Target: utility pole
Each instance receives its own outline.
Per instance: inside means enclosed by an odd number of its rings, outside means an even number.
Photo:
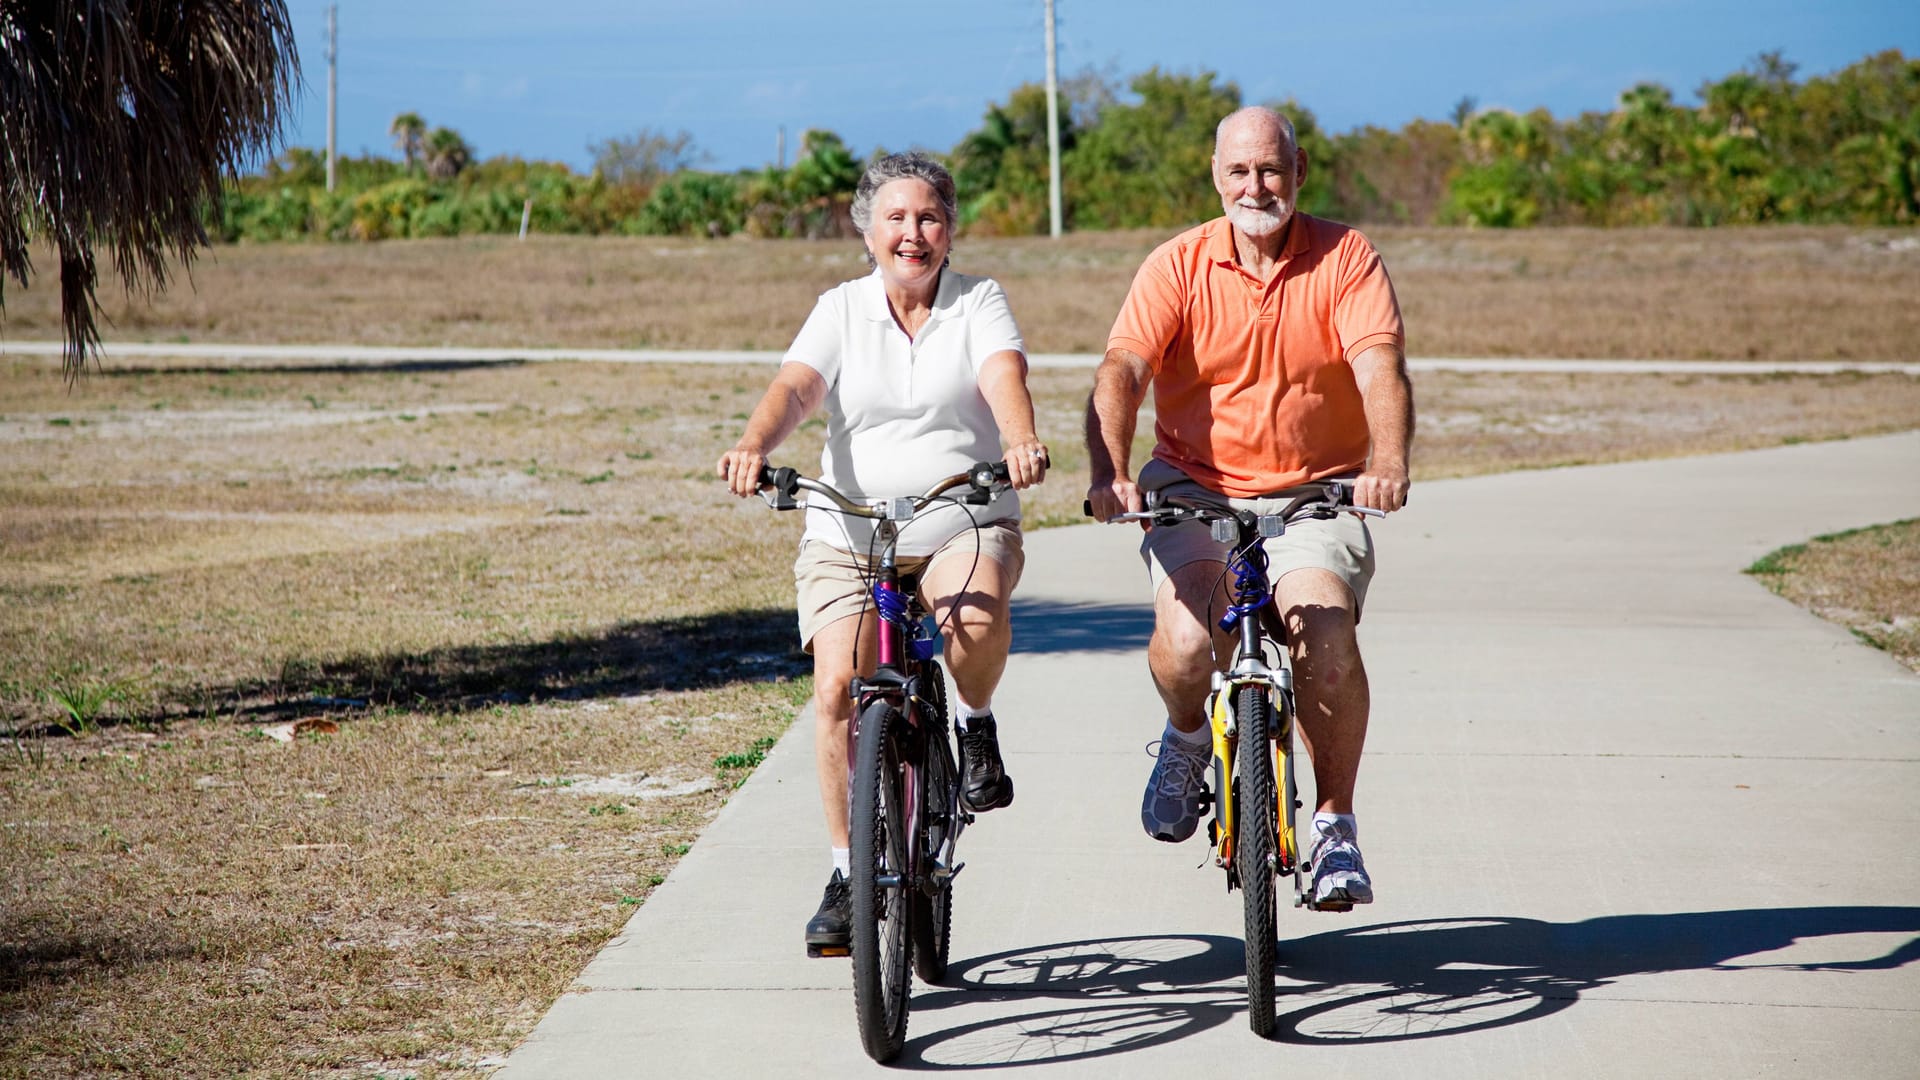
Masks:
[[[1045,0],[1046,85],[1049,162],[1049,186],[1050,236],[1057,239],[1062,233],[1062,210],[1058,116],[1054,0]]]
[[[784,125],[779,125],[776,144],[776,167],[784,171],[786,160],[786,133]]]
[[[336,116],[337,94],[337,4],[328,6],[327,15],[328,43],[327,48],[328,74],[327,129],[326,189],[330,193],[335,190],[336,176],[337,121]]]

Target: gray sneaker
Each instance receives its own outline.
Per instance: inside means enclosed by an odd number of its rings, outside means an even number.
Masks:
[[[1312,907],[1346,911],[1353,904],[1371,903],[1373,899],[1371,884],[1353,830],[1331,821],[1315,820],[1313,824],[1314,837],[1308,858],[1312,873]]]
[[[1206,789],[1205,779],[1212,756],[1209,744],[1190,746],[1165,733],[1158,747],[1156,764],[1146,787],[1142,805],[1142,823],[1147,833],[1155,839],[1167,842],[1182,842],[1196,831]]]

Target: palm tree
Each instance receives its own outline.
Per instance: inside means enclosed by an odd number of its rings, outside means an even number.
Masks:
[[[389,134],[394,138],[396,146],[402,151],[407,171],[411,173],[417,166],[422,155],[428,126],[418,114],[410,111],[396,115],[391,124]]]
[[[443,127],[433,129],[425,138],[425,157],[426,171],[432,179],[449,180],[455,177],[472,162],[472,149],[456,131]]]
[[[25,287],[34,272],[29,244],[50,242],[59,258],[67,377],[78,377],[90,351],[97,348],[95,242],[106,245],[125,288],[150,294],[167,288],[171,263],[188,268],[197,249],[209,243],[203,215],[219,216],[223,180],[271,147],[299,74],[294,37],[284,0],[0,0],[0,312],[6,276]]]

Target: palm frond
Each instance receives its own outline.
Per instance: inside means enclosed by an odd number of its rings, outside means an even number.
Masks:
[[[25,286],[33,272],[30,245],[41,235],[59,258],[68,376],[77,376],[99,341],[95,312],[96,244],[109,251],[125,290],[146,295],[167,288],[172,264],[189,270],[197,249],[209,243],[202,221],[221,206],[223,176],[236,174],[271,147],[299,76],[297,52],[284,0],[0,0],[0,312],[4,307],[6,277]]]

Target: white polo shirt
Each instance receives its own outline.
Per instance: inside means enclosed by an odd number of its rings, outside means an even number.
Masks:
[[[879,271],[823,293],[783,360],[812,367],[827,383],[828,430],[819,473],[828,484],[859,500],[922,494],[931,486],[979,461],[999,461],[1003,455],[996,423],[977,383],[981,366],[991,354],[1025,348],[1001,287],[991,279],[961,274],[943,270],[930,315],[917,338],[910,340],[892,316]],[[898,554],[924,557],[973,524],[958,507],[943,506],[926,511],[900,530]],[[805,537],[862,554],[868,553],[874,522],[809,506]],[[1018,496],[1010,489],[985,506],[967,506],[977,522],[1019,518]]]

